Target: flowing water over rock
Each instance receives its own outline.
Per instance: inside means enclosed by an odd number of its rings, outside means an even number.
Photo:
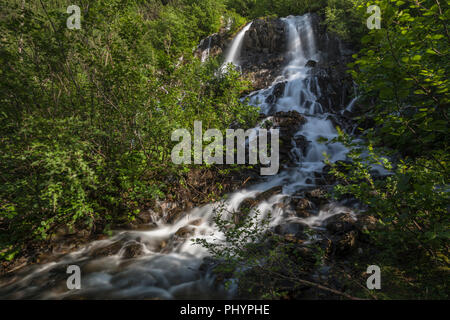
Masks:
[[[204,248],[192,244],[192,238],[220,239],[221,235],[213,223],[214,209],[220,204],[214,203],[188,211],[172,224],[165,223],[163,219],[154,222],[155,226],[149,231],[125,231],[117,233],[113,238],[94,242],[81,250],[64,256],[55,262],[25,268],[0,282],[0,298],[20,299],[27,298],[53,299],[76,298],[185,299],[233,298],[233,290],[226,291],[223,287],[216,284],[210,271],[205,270],[203,262],[208,253]],[[251,94],[249,98],[250,104],[258,106],[267,117],[262,123],[275,120],[281,113],[296,112],[304,117],[304,124],[295,130],[288,153],[292,161],[281,169],[278,175],[264,178],[257,184],[230,195],[223,204],[229,212],[237,211],[244,200],[256,198],[266,191],[279,187],[276,192],[270,192],[254,207],[253,215],[258,210],[261,220],[270,212],[272,217],[271,228],[290,222],[302,222],[313,228],[322,229],[325,220],[344,211],[353,215],[352,210],[335,203],[321,207],[315,215],[303,218],[292,216],[279,204],[288,197],[314,189],[317,175],[323,173],[323,153],[330,154],[332,162],[345,159],[347,150],[340,144],[323,144],[318,142],[319,138],[333,139],[337,134],[333,124],[319,101],[322,94],[322,89],[313,71],[314,62],[320,62],[321,55],[317,48],[316,38],[312,27],[311,14],[299,17],[288,17],[282,20],[286,25],[288,43],[287,62],[283,71],[271,86]],[[66,285],[67,276],[66,269],[68,265],[79,265],[82,273],[82,290],[68,291]],[[251,27],[250,23],[237,36],[232,44],[225,61],[238,64],[240,50],[246,31]]]
[[[236,36],[234,40],[232,41],[230,49],[227,51],[224,62],[224,66],[225,66],[230,63],[235,64],[233,65],[239,66],[239,54],[242,47],[242,42],[246,32],[250,29],[252,23],[250,23],[244,27]]]

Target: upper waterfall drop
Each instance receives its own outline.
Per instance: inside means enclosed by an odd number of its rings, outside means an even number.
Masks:
[[[288,30],[288,49],[289,63],[284,70],[284,76],[290,80],[292,76],[297,77],[302,75],[306,64],[309,60],[318,59],[318,53],[316,47],[316,42],[313,31],[312,24],[312,20],[311,15],[307,14],[302,16],[291,16],[281,19],[287,24]]]
[[[239,66],[239,58],[243,40],[246,32],[249,30],[253,22],[251,22],[245,26],[237,35],[233,40],[231,44],[231,46],[226,55],[225,58],[222,68],[226,67],[227,64],[231,63],[236,66]]]

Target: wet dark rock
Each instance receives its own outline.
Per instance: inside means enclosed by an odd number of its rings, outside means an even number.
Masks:
[[[191,226],[187,226],[179,229],[175,234],[177,236],[183,238],[187,238],[191,236],[195,233],[195,228],[194,228]]]
[[[103,247],[97,248],[93,250],[90,252],[90,256],[95,258],[115,255],[119,252],[123,245],[122,241],[117,241],[113,243]]]
[[[147,224],[151,223],[153,219],[152,216],[153,215],[152,211],[148,210],[144,211],[142,211],[138,214],[137,219],[140,224]]]
[[[297,217],[303,218],[307,218],[313,216],[311,215],[315,215],[309,210],[297,210],[296,213]]]
[[[302,125],[306,123],[306,118],[296,111],[291,111],[285,112],[281,111],[276,113],[273,116],[273,122],[275,127],[286,128],[293,128],[294,130],[298,128],[298,126]]]
[[[277,186],[261,193],[255,198],[257,200],[255,201],[261,202],[269,199],[273,196],[282,193],[283,189],[283,187],[281,186]]]
[[[260,203],[269,199],[273,196],[282,193],[282,186],[277,186],[261,193],[254,198],[248,198],[242,201],[240,205],[239,206],[238,211],[234,216],[234,221],[236,224],[240,223],[247,213],[252,209],[258,206]]]
[[[201,58],[203,53],[209,49],[209,57],[214,57],[219,55],[224,52],[231,41],[230,35],[226,32],[219,32],[205,38],[201,40],[199,45],[194,53],[196,57]]]
[[[315,188],[317,189],[310,190],[305,192],[304,195],[308,200],[312,202],[317,206],[319,206],[326,203],[327,201],[327,190],[324,188]]]
[[[309,200],[305,198],[301,198],[294,201],[293,200],[293,204],[295,207],[296,215],[301,218],[307,218],[314,214],[314,212],[316,209],[316,205],[312,202]]]
[[[307,238],[307,236],[305,232],[309,231],[310,229],[308,225],[302,222],[289,222],[291,223],[287,223],[276,226],[274,230],[275,233],[283,236],[290,235],[294,236],[295,238],[303,240]]]
[[[287,82],[281,82],[276,84],[275,83],[272,94],[267,97],[266,100],[267,103],[276,103],[279,98],[283,96]]]
[[[326,228],[327,230],[333,234],[340,233],[345,233],[347,232],[355,229],[355,225],[356,221],[351,215],[350,213],[340,213],[329,218],[324,221],[323,224]]]
[[[175,222],[181,218],[185,212],[182,208],[178,207],[176,207],[168,211],[167,217],[166,219],[167,223],[171,224]]]
[[[301,244],[305,242],[305,240],[300,239],[295,236],[296,235],[291,234],[287,234],[283,236],[283,241],[288,243]]]
[[[305,261],[312,263],[314,263],[316,262],[316,258],[314,250],[308,247],[304,246],[300,246],[296,248],[295,253],[299,256]]]
[[[285,54],[287,47],[287,41],[285,36],[286,32],[286,24],[280,19],[267,18],[263,19],[258,19],[254,20],[252,25],[245,36],[243,44],[243,52],[251,55],[262,54]]]
[[[142,255],[144,252],[142,245],[142,244],[136,242],[136,243],[129,244],[125,246],[122,256],[122,257],[126,259],[130,259],[135,258]]]
[[[298,199],[298,200],[296,203],[296,210],[314,209],[317,207],[309,200],[305,198],[300,198],[302,199]]]
[[[307,140],[305,136],[301,135],[294,137],[294,141],[297,147],[298,148],[299,148],[304,156],[308,155],[307,154],[308,149],[310,145],[310,141]]]
[[[203,222],[203,220],[201,219],[197,219],[189,223],[190,225],[194,226],[198,226],[202,224]]]
[[[333,241],[333,248],[335,254],[339,256],[344,256],[353,252],[357,247],[358,231],[354,230],[334,238]]]
[[[313,68],[316,67],[317,63],[317,61],[311,60],[310,60],[306,63],[305,67]]]
[[[280,149],[281,159],[286,158],[287,154],[288,156],[292,147],[291,142],[292,138],[304,123],[306,123],[306,119],[302,115],[295,111],[291,111],[287,112],[277,112],[273,117],[272,121],[274,129],[278,129],[280,132],[280,138],[281,142]]]
[[[239,206],[239,211],[247,211],[253,208],[258,205],[258,201],[256,199],[252,198],[248,198],[244,200],[243,200]]]

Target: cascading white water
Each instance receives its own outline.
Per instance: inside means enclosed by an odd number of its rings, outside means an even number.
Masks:
[[[229,49],[226,54],[223,66],[225,66],[231,63],[236,66],[239,66],[239,59],[243,41],[245,34],[250,28],[252,24],[252,22],[251,22],[245,26],[236,36],[233,40]]]
[[[25,269],[0,287],[0,298],[33,298],[56,299],[78,296],[90,298],[158,298],[164,299],[183,298],[195,299],[230,298],[233,292],[213,286],[214,280],[209,273],[205,274],[198,270],[208,253],[204,248],[192,244],[191,239],[203,237],[210,240],[223,238],[213,223],[214,209],[219,204],[210,204],[192,210],[171,225],[158,220],[156,229],[149,231],[128,231],[120,232],[111,239],[94,242],[80,251],[67,255],[52,263]],[[276,186],[283,186],[283,192],[261,202],[253,212],[259,212],[260,219],[265,218],[270,211],[272,218],[271,227],[295,219],[317,228],[325,219],[340,212],[338,206],[333,205],[321,210],[317,216],[308,219],[292,218],[278,204],[286,197],[292,195],[300,190],[313,187],[314,173],[321,172],[324,166],[323,159],[323,152],[330,154],[332,162],[344,159],[347,151],[341,144],[324,145],[318,142],[319,138],[333,139],[337,133],[318,101],[320,90],[317,79],[310,75],[310,68],[305,66],[309,60],[319,60],[310,15],[298,17],[290,17],[283,19],[288,27],[289,53],[290,61],[271,87],[259,91],[251,95],[250,103],[259,107],[269,117],[279,111],[296,111],[304,115],[307,121],[295,136],[304,136],[310,143],[305,155],[297,146],[293,146],[292,153],[297,156],[296,166],[282,170],[278,175],[266,178],[258,184],[230,195],[228,199],[221,204],[230,212],[237,210],[242,202]],[[120,240],[126,243],[141,243],[144,249],[144,255],[133,259],[123,259],[123,249],[116,255],[97,259],[91,254],[97,249],[111,244]],[[82,267],[82,290],[67,291],[65,267],[73,264]],[[237,64],[240,49],[245,33],[251,27],[250,23],[236,36],[224,62]],[[284,93],[275,104],[267,104],[266,99],[280,82],[286,82]],[[180,228],[187,228],[193,233],[186,238],[179,234]]]
[[[203,50],[201,56],[201,62],[204,62],[209,58],[210,54],[212,39],[212,37],[209,37],[208,40],[208,45],[206,49],[207,50]]]

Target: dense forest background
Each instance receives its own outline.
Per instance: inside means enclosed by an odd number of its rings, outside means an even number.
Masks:
[[[78,1],[82,14],[82,30],[68,30],[66,9],[73,1],[56,0],[40,1],[4,0],[0,15],[0,140],[0,259],[15,260],[29,243],[49,240],[60,225],[106,234],[114,225],[135,219],[140,210],[152,205],[156,199],[169,198],[177,187],[184,187],[184,178],[194,167],[174,166],[169,158],[172,148],[171,133],[176,128],[192,128],[195,119],[222,130],[237,122],[241,127],[253,127],[259,112],[239,100],[243,93],[251,90],[251,84],[234,71],[217,76],[220,59],[211,59],[202,64],[192,53],[201,39],[220,30],[231,19],[230,36],[252,19],[260,17],[298,15],[315,11],[324,18],[327,29],[351,44],[357,52],[349,69],[361,93],[360,128],[359,133],[371,151],[370,161],[382,164],[394,173],[387,178],[380,179],[373,175],[359,145],[343,133],[339,140],[351,147],[351,165],[333,170],[340,182],[332,196],[352,195],[366,204],[369,213],[379,218],[380,227],[370,235],[382,250],[383,259],[404,282],[400,286],[419,288],[425,297],[445,297],[449,266],[448,169],[449,63],[449,10],[447,1],[433,0],[410,1],[372,0],[118,0]],[[382,11],[382,29],[367,30],[367,5],[379,5]],[[421,275],[408,282],[411,273]]]

